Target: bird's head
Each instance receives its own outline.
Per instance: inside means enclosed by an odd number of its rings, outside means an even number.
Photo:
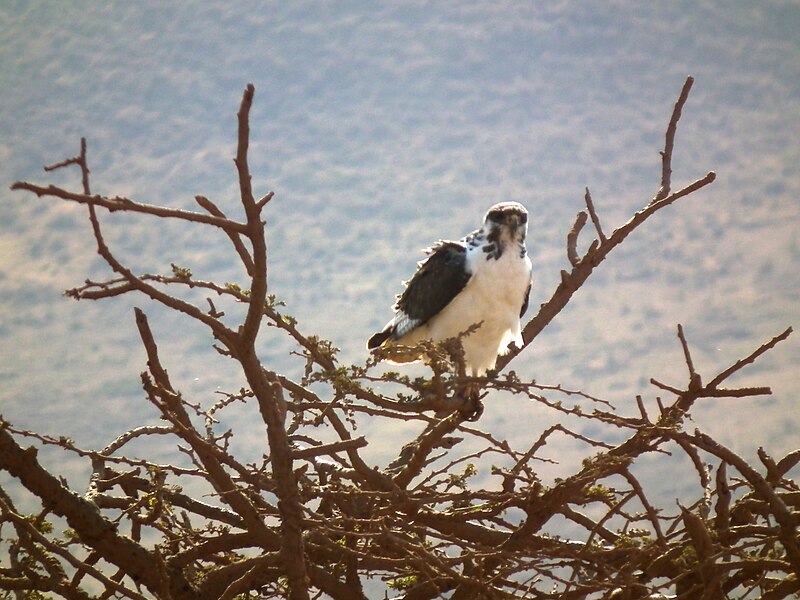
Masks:
[[[489,232],[489,236],[504,241],[515,243],[521,243],[525,241],[527,229],[527,219],[528,213],[524,206],[516,202],[503,202],[493,205],[486,214],[484,225],[485,230]]]

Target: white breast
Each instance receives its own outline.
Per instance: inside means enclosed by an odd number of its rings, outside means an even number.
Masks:
[[[401,342],[405,344],[413,344],[425,339],[439,341],[459,335],[476,323],[482,322],[481,326],[463,340],[467,369],[477,376],[494,367],[497,356],[506,352],[510,343],[522,344],[519,314],[530,282],[531,262],[528,256],[521,258],[516,247],[508,247],[499,259],[490,259],[481,247],[469,247],[467,253],[467,267],[472,272],[472,276],[463,290],[438,314],[427,323],[411,332]]]

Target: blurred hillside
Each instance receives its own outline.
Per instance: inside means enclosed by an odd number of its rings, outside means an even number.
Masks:
[[[677,203],[627,240],[543,335],[512,366],[523,376],[592,393],[626,410],[637,393],[654,401],[650,377],[681,386],[686,378],[675,324],[684,324],[700,371],[711,376],[798,320],[800,305],[800,6],[773,0],[746,7],[726,2],[457,3],[193,3],[173,5],[7,2],[0,6],[0,269],[0,413],[19,426],[72,436],[83,446],[101,445],[133,425],[153,418],[137,385],[144,361],[130,307],[140,303],[150,315],[172,378],[190,399],[211,403],[215,390],[239,389],[236,373],[210,349],[211,337],[137,298],[77,304],[60,296],[63,290],[107,275],[94,251],[84,210],[7,191],[13,180],[51,182],[79,189],[77,173],[42,174],[41,166],[77,153],[80,136],[88,137],[94,192],[191,209],[194,194],[204,194],[236,216],[235,113],[245,83],[256,84],[250,157],[256,193],[277,192],[269,208],[271,288],[306,330],[334,340],[344,361],[364,362],[364,340],[390,316],[389,306],[426,246],[439,238],[457,238],[477,227],[486,208],[498,200],[520,200],[532,213],[528,243],[534,263],[533,310],[553,292],[566,261],[565,238],[589,185],[606,230],[611,230],[648,202],[657,190],[664,128],[686,74],[697,78],[677,134],[673,182],[676,189],[714,169],[719,176],[712,187]],[[796,334],[743,376],[740,384],[773,385],[774,396],[737,405],[709,400],[693,412],[696,423],[749,456],[759,444],[777,454],[797,446],[800,344]],[[196,277],[224,282],[243,280],[224,236],[171,223],[113,215],[104,218],[111,248],[140,272],[168,272],[171,261],[191,268]],[[481,424],[502,438],[529,437],[553,417],[534,406],[489,404]],[[269,330],[263,337],[263,360],[291,374],[302,368],[285,341]],[[257,445],[263,432],[242,418],[239,443]],[[390,435],[372,457],[379,464],[399,442]]]

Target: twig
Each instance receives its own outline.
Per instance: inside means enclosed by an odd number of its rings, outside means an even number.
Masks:
[[[585,187],[585,194],[584,198],[589,214],[594,225],[601,245],[605,243],[607,239],[602,229],[599,218],[596,212],[590,191],[588,187]]]
[[[269,192],[259,200],[256,204],[260,211],[274,196],[274,192]]]
[[[760,386],[758,387],[752,387],[731,389],[719,388],[711,388],[707,387],[702,389],[698,397],[719,398],[727,397],[732,398],[739,398],[763,395],[772,395],[772,389],[767,386]]]
[[[152,401],[161,408],[163,416],[175,426],[180,437],[192,447],[208,474],[208,479],[222,498],[244,521],[248,529],[260,538],[265,549],[273,545],[275,536],[266,526],[261,516],[246,494],[238,488],[231,477],[222,465],[217,449],[198,434],[192,423],[178,395],[174,390],[168,376],[159,359],[157,346],[144,313],[136,307],[136,323],[147,354],[149,370],[155,380],[155,385],[146,381],[143,374],[143,383]]]
[[[499,372],[528,346],[568,303],[573,295],[583,284],[593,271],[608,255],[616,247],[622,243],[627,236],[657,211],[690,194],[710,184],[715,180],[716,173],[710,172],[705,176],[677,192],[649,205],[635,214],[627,223],[615,230],[605,243],[591,253],[592,260],[582,260],[568,273],[562,271],[562,280],[548,301],[542,305],[539,311],[525,326],[522,333],[524,342],[522,348],[512,347],[507,354],[498,357],[495,369]]]
[[[110,197],[70,192],[53,185],[43,186],[18,181],[11,185],[10,189],[30,191],[39,197],[46,196],[51,196],[78,203],[106,208],[109,212],[124,211],[145,214],[165,218],[175,218],[190,222],[205,224],[240,233],[246,233],[247,225],[234,221],[196,212],[141,203],[120,196]]]
[[[685,337],[683,328],[681,324],[678,324],[677,328],[678,332],[678,337],[680,341],[690,376],[690,385],[697,387],[700,387],[700,379],[694,367],[687,341]]]
[[[231,241],[247,272],[248,276],[252,277],[254,273],[253,259],[242,241],[239,233],[230,229],[225,229],[225,231]],[[212,215],[220,218],[227,219],[223,211],[216,206],[211,200],[204,196],[196,194],[195,199],[197,203]]]
[[[753,488],[754,492],[768,503],[772,514],[780,527],[780,538],[793,569],[796,577],[800,578],[800,545],[798,541],[796,520],[793,514],[765,479],[742,458],[707,435],[697,430],[692,437],[682,433],[675,432],[673,436],[687,438],[688,442],[716,456],[737,469]]]
[[[394,482],[398,487],[405,488],[419,473],[425,464],[425,460],[432,450],[444,436],[454,431],[464,419],[464,415],[455,410],[448,416],[429,428],[415,441],[405,466],[394,478]]]
[[[581,210],[577,215],[573,226],[569,232],[567,238],[567,253],[570,264],[574,267],[577,267],[580,263],[580,259],[577,250],[577,240],[582,229],[587,221],[587,213]]]
[[[238,120],[238,138],[236,158],[234,160],[239,178],[240,198],[247,218],[246,234],[249,238],[252,246],[253,271],[250,290],[251,299],[247,314],[239,332],[242,349],[248,348],[254,343],[260,327],[262,311],[265,302],[267,291],[267,249],[263,222],[261,218],[261,208],[253,196],[251,176],[248,163],[249,133],[249,115],[255,90],[253,84],[247,84],[237,116]]]
[[[585,550],[591,547],[594,538],[597,534],[599,530],[604,529],[604,524],[613,516],[621,511],[624,505],[637,496],[636,490],[632,490],[622,498],[615,501],[612,507],[601,517],[595,522],[590,530],[585,543]],[[573,575],[577,575],[577,573],[573,571]]]
[[[734,373],[746,365],[752,363],[760,356],[771,349],[779,343],[787,338],[794,330],[790,327],[761,346],[748,356],[738,361],[720,373],[707,384],[707,388],[715,388],[726,379]]]
[[[658,542],[663,544],[666,540],[661,527],[658,512],[651,504],[647,498],[645,493],[638,479],[631,473],[629,469],[625,469],[622,473],[638,497],[647,514],[649,521],[652,526],[657,538]]]
[[[103,455],[111,455],[134,438],[145,435],[155,435],[174,434],[175,430],[170,426],[154,426],[143,426],[137,427],[126,432],[110,443],[106,447],[99,452]]]
[[[694,78],[689,76],[685,81],[679,97],[674,106],[673,112],[666,131],[665,138],[665,145],[664,149],[661,153],[662,159],[662,168],[661,187],[652,202],[657,202],[667,197],[670,191],[672,170],[671,165],[674,144],[674,140],[677,128],[677,124],[680,119],[682,111],[694,82]]]
[[[86,159],[87,153],[86,137],[81,137],[80,144],[80,150],[79,155],[53,164],[44,166],[44,171],[49,172],[75,164],[81,169],[82,181],[82,185],[85,196],[90,194],[88,163]]]
[[[292,450],[292,456],[295,460],[304,459],[309,459],[324,454],[332,454],[355,448],[361,448],[368,445],[366,438],[362,436],[349,440],[345,440],[317,446],[312,446],[305,448]]]
[[[789,453],[777,462],[777,472],[782,477],[786,475],[800,460],[800,448]]]
[[[684,392],[676,388],[663,383],[659,381],[654,378],[650,378],[650,383],[655,386],[666,391],[668,391],[678,396],[682,395]]]
[[[637,395],[636,398],[637,406],[640,412],[641,417],[643,422],[647,423],[651,422],[645,406],[641,395]]]
[[[7,471],[50,507],[54,513],[66,518],[69,524],[78,534],[83,542],[101,552],[104,558],[134,576],[156,594],[160,593],[160,581],[155,577],[156,569],[152,554],[131,539],[118,533],[115,525],[100,515],[94,504],[82,498],[67,488],[38,463],[35,449],[22,449],[4,428],[0,427],[0,468]],[[174,589],[193,590],[181,573],[176,572],[171,575],[177,580]]]
[[[679,437],[674,440],[683,450],[690,459],[697,473],[700,480],[701,486],[704,490],[708,488],[710,481],[709,474],[695,446],[685,439]]]

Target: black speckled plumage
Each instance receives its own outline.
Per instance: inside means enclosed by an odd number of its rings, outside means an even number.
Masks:
[[[466,248],[462,243],[443,241],[434,246],[430,255],[423,263],[410,281],[396,304],[396,309],[404,312],[410,318],[419,321],[418,325],[423,324],[444,308],[465,286],[471,275],[466,269]]]
[[[367,346],[370,350],[385,348],[387,353],[378,356],[395,364],[414,362],[424,355],[418,344],[426,339],[435,342],[456,337],[478,324],[463,341],[466,368],[473,374],[480,375],[493,368],[498,355],[505,353],[511,344],[522,345],[520,318],[527,308],[530,289],[532,266],[525,247],[527,228],[527,212],[521,204],[514,202],[501,202],[491,207],[484,217],[483,226],[458,241],[440,241],[427,251],[428,257],[418,265],[417,270],[394,305],[395,314],[383,329],[368,339]]]
[[[397,301],[394,308],[406,317],[391,327],[373,335],[368,342],[368,348],[373,349],[378,347],[389,338],[398,339],[410,330],[424,324],[451,302],[464,288],[471,276],[466,267],[466,246],[462,243],[442,240],[430,249],[430,255],[423,261]]]

